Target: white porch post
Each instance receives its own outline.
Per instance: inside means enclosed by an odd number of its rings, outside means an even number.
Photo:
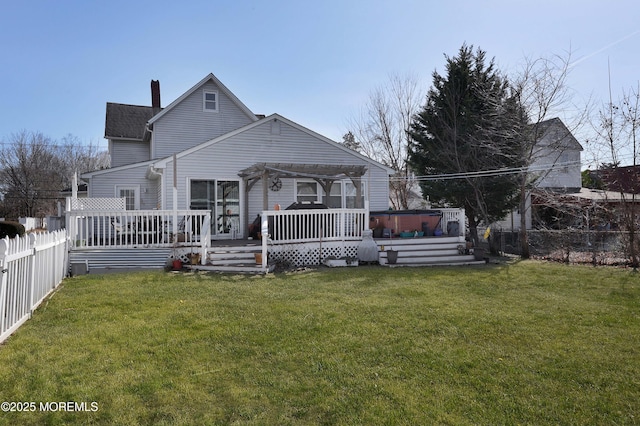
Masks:
[[[175,153],[173,155],[173,201],[172,199],[173,205],[173,226],[172,224],[173,232],[173,238],[175,243],[177,237],[178,225],[177,204],[178,200],[177,179],[177,157]]]
[[[78,171],[74,172],[72,186],[72,197],[73,199],[77,199],[78,185],[78,177],[77,172]]]
[[[269,229],[268,224],[268,215],[266,211],[263,210],[261,220],[261,238],[262,246],[261,244],[262,258],[262,262],[261,266],[263,271],[267,269],[267,255],[268,257],[267,248],[267,242]]]

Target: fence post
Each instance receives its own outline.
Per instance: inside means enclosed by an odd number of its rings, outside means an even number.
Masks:
[[[36,235],[32,233],[28,235],[29,241],[29,245],[31,252],[28,263],[29,267],[28,276],[29,274],[28,293],[29,291],[28,299],[30,304],[29,307],[29,318],[31,318],[33,313],[33,307],[35,303],[34,296],[36,292],[34,287],[36,282],[35,276],[36,264]]]
[[[4,334],[5,330],[6,301],[7,293],[8,271],[7,264],[5,260],[8,255],[8,251],[9,241],[8,237],[3,238],[5,239],[0,239],[0,336]]]

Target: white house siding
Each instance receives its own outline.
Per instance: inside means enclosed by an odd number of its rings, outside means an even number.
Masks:
[[[169,112],[154,123],[152,147],[152,158],[163,158],[197,145],[239,128],[253,121],[210,80],[202,88],[197,90],[174,107]],[[218,112],[203,112],[203,90],[217,90],[219,99]]]
[[[539,188],[555,188],[559,189],[566,188],[581,188],[581,176],[580,167],[581,155],[579,150],[568,148],[561,152],[547,148],[540,152],[537,159],[533,164],[533,168],[540,168],[544,170],[541,174],[540,180],[536,183]],[[562,167],[561,163],[572,163]]]
[[[358,156],[310,135],[294,127],[281,122],[279,134],[271,134],[271,120],[239,134],[218,142],[180,158],[177,163],[178,185],[178,208],[188,208],[188,182],[192,179],[211,179],[240,180],[238,174],[241,170],[260,162],[279,163],[354,165],[367,165],[368,173],[363,178],[370,186],[369,191],[370,209],[375,210],[384,210],[388,208],[388,177],[385,169]],[[282,189],[277,192],[269,190],[269,209],[277,203],[284,208],[295,200],[294,183],[293,179],[283,179]],[[245,224],[253,220],[257,214],[263,210],[262,183],[258,181],[249,193],[249,218],[241,218]],[[164,194],[167,209],[172,208],[173,165],[170,160],[164,172],[165,185]],[[241,182],[241,192],[245,192]]]
[[[89,197],[98,197],[111,198],[116,197],[116,186],[123,186],[139,188],[140,200],[140,210],[148,210],[158,208],[157,187],[159,180],[150,180],[146,178],[147,164],[137,166],[118,168],[111,171],[96,174],[89,179]]]
[[[150,149],[149,142],[145,142],[130,140],[112,140],[110,152],[111,160],[111,167],[115,167],[147,161],[150,159]]]

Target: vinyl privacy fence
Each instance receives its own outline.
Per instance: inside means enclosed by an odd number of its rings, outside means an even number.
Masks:
[[[28,319],[43,300],[59,285],[66,274],[68,263],[66,230],[49,233],[33,234],[12,239],[4,238],[0,242],[0,343],[6,339]]]

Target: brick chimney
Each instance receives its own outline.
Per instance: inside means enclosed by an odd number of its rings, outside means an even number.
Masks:
[[[154,115],[161,111],[160,91],[160,84],[158,80],[151,80],[151,88],[152,106]]]

